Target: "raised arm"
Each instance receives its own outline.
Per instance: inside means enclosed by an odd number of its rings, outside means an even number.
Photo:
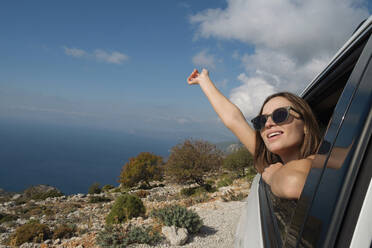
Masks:
[[[205,68],[200,73],[195,69],[187,79],[188,84],[199,84],[202,90],[207,97],[212,106],[226,127],[229,128],[246,147],[251,154],[254,154],[255,150],[255,132],[249,125],[245,119],[241,111],[218,90],[210,79],[208,72]]]

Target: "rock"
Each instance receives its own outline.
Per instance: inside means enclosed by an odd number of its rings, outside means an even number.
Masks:
[[[12,198],[12,200],[16,200],[22,197],[22,195],[20,194],[15,194]]]
[[[170,226],[165,226],[162,228],[162,232],[167,239],[169,242],[170,240],[171,245],[184,245],[188,238],[188,233],[187,229],[183,228],[179,228],[174,226],[168,227]]]
[[[48,239],[49,240],[45,240],[44,243],[47,244],[52,244],[52,240]]]
[[[58,239],[54,240],[53,244],[56,245],[61,243],[61,241],[58,237]]]
[[[40,248],[41,245],[40,244],[32,243],[24,243],[19,247],[22,248]]]

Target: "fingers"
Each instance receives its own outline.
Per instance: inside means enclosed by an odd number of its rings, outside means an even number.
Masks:
[[[196,69],[194,69],[194,70],[187,79],[188,84],[189,83],[193,83],[191,82],[200,75],[198,70]]]

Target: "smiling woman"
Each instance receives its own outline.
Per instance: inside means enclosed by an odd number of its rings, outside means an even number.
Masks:
[[[254,156],[256,169],[261,174],[264,181],[270,186],[271,190],[276,196],[288,199],[298,199],[300,195],[313,159],[312,154],[315,154],[319,141],[320,134],[318,125],[309,105],[301,98],[291,93],[285,92],[273,94],[266,99],[260,111],[260,115],[252,120],[255,130],[250,127],[239,109],[231,102],[218,90],[210,79],[207,69],[203,69],[201,73],[196,70],[193,71],[187,80],[189,84],[199,84],[204,93],[223,122],[240,140]]]

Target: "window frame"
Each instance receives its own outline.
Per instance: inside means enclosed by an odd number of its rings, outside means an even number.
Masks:
[[[326,89],[333,86],[329,83],[339,76],[340,72],[348,70],[352,71],[340,96],[339,95],[331,118],[313,165],[320,167],[316,169],[311,169],[302,194],[290,224],[288,233],[293,236],[290,243],[288,237],[282,245],[278,227],[271,203],[268,196],[268,188],[261,178],[259,185],[259,196],[261,216],[262,238],[265,247],[298,247],[303,245],[301,239],[306,233],[314,230],[309,227],[309,218],[314,202],[319,193],[322,189],[322,181],[325,168],[333,151],[339,132],[345,128],[344,123],[345,118],[353,114],[348,112],[349,108],[353,104],[354,96],[361,91],[361,77],[365,71],[366,67],[372,68],[372,63],[369,63],[368,53],[372,50],[371,25],[361,35],[362,38],[354,40],[351,44],[351,48],[345,50],[336,56],[336,58],[316,79],[304,92],[301,96],[311,104],[319,102],[319,98]],[[340,244],[337,239],[337,233],[350,231],[349,225],[357,220],[351,216],[349,211],[356,211],[361,208],[361,203],[357,200],[353,200],[354,196],[350,197],[352,192],[359,189],[354,187],[347,189],[348,185],[360,185],[360,182],[355,183],[358,175],[358,171],[362,162],[363,156],[352,163],[354,164],[343,187],[342,200],[338,203],[335,216],[331,216],[333,222],[328,225],[324,240],[321,246],[332,247],[335,243]],[[372,130],[372,124],[367,121],[362,139],[357,139],[360,147],[354,147],[358,145],[353,143],[353,157],[359,156],[363,155],[367,146],[372,132],[367,130]],[[352,235],[345,235],[342,240],[350,244]],[[346,213],[344,222],[337,221],[336,216],[341,217]],[[364,84],[368,84],[372,89],[372,80],[364,80]],[[355,204],[350,206],[346,204],[350,198]],[[317,240],[312,240],[314,246],[318,246]],[[357,137],[362,136],[359,131]],[[293,242],[293,237],[296,237],[295,242]],[[372,120],[372,111],[370,114]]]
[[[341,225],[341,221],[346,209],[349,198],[360,167],[364,152],[371,136],[371,131],[365,131],[362,136],[362,130],[371,130],[370,124],[365,122],[366,116],[365,112],[370,110],[371,104],[366,99],[364,109],[359,112],[355,110],[355,106],[356,102],[368,87],[372,88],[372,82],[370,75],[363,79],[367,69],[371,71],[372,67],[370,62],[372,47],[372,40],[369,29],[368,37],[369,41],[365,46],[337,104],[329,125],[313,164],[313,167],[310,172],[293,218],[290,229],[294,232],[297,239],[296,243],[286,243],[284,247],[297,247],[306,245],[301,240],[307,239],[307,235],[312,235],[314,239],[311,242],[314,247],[320,246],[331,247],[335,244]],[[326,223],[325,216],[317,215],[315,219],[323,223],[319,228],[315,228],[316,222],[310,223],[309,217],[313,217],[313,210],[320,202],[316,200],[329,189],[325,188],[324,182],[330,178],[327,175],[327,165],[334,154],[335,148],[337,148],[340,137],[345,130],[345,120],[353,118],[358,114],[361,121],[358,126],[354,128],[355,136],[353,136],[354,143],[350,146],[348,161],[344,160],[341,164],[346,163],[350,165],[344,175],[345,180],[340,187],[335,189],[339,194]],[[353,112],[348,111],[352,108],[354,108]],[[368,97],[372,97],[371,91]],[[317,238],[316,231],[319,231]]]

